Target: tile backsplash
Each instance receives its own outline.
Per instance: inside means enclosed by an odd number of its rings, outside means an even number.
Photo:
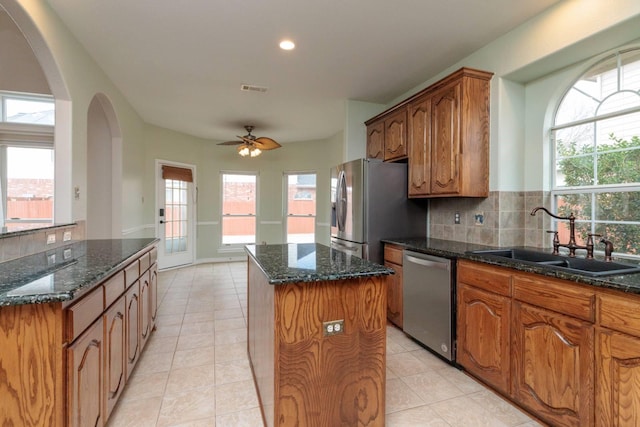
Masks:
[[[46,251],[76,242],[85,238],[85,221],[78,221],[76,223],[31,230],[14,233],[10,233],[4,236],[0,237],[0,262],[8,261],[37,253]]]
[[[540,215],[533,217],[529,214],[533,208],[539,206],[550,206],[550,193],[541,191],[521,192],[502,192],[494,191],[486,198],[461,198],[431,199],[429,207],[430,222],[429,237],[443,239],[494,246],[519,246],[550,247],[551,239],[545,230],[551,225],[548,216]],[[459,225],[455,220],[459,215]]]

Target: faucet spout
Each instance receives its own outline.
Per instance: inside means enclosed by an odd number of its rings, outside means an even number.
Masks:
[[[543,207],[540,206],[533,209],[530,214],[531,216],[535,216],[538,211],[542,210],[548,214],[548,215],[557,219],[564,220],[568,220],[570,221],[573,217],[574,219],[573,213],[568,217],[562,217],[554,214],[550,212],[547,208]]]

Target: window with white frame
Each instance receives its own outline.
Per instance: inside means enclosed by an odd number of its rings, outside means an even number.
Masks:
[[[284,173],[285,195],[285,209],[286,239],[287,243],[311,243],[315,241],[316,201],[316,173],[288,172]]]
[[[222,198],[222,245],[240,245],[256,243],[257,186],[257,173],[230,172],[223,172],[221,178],[222,186],[221,190]]]
[[[584,244],[589,233],[601,235],[612,241],[617,254],[640,255],[640,47],[616,52],[596,63],[570,87],[558,106],[551,134],[554,145],[555,167],[552,193],[556,209],[561,216],[568,216],[571,211],[576,217],[576,236],[579,244]],[[568,226],[565,221],[557,221],[561,241],[568,241]]]
[[[53,142],[55,111],[54,99],[50,96],[7,92],[0,92],[0,228],[4,231],[14,231],[45,226],[53,222],[54,178],[54,155]]]

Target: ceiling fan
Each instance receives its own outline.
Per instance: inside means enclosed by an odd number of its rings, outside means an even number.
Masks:
[[[245,156],[257,157],[262,151],[275,149],[281,147],[281,145],[271,138],[265,137],[257,137],[251,134],[254,127],[248,125],[243,127],[247,130],[247,135],[243,136],[236,136],[241,140],[228,141],[216,144],[219,145],[240,145],[237,149],[239,154],[244,157]]]

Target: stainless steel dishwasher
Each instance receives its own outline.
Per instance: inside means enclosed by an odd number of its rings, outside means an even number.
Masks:
[[[416,252],[405,250],[403,256],[403,331],[447,360],[453,362],[455,358],[455,261]]]

